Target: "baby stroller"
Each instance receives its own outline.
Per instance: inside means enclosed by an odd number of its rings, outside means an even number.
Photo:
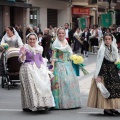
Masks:
[[[16,83],[20,83],[19,76],[19,72],[21,64],[20,64],[18,60],[19,52],[20,49],[18,48],[10,48],[5,52],[3,52],[2,56],[3,64],[3,68],[4,68],[2,77],[1,84],[2,88],[6,87],[5,86],[5,84],[8,88],[9,91],[10,87],[10,86],[15,84]]]

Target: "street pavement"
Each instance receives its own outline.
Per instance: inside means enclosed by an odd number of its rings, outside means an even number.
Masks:
[[[87,101],[92,78],[95,70],[96,60],[96,55],[89,55],[89,57],[87,58],[85,58],[85,64],[86,64],[85,68],[89,73],[89,75],[84,76],[82,72],[80,70],[80,75],[78,78],[80,87],[81,95],[80,94],[82,103],[81,108],[77,109],[65,110],[53,110],[46,112],[41,111],[37,112],[23,112],[21,108],[21,102],[20,89],[20,85],[18,85],[13,87],[9,90],[7,90],[7,88],[2,89],[0,86],[0,120],[38,120],[97,120],[114,120],[112,119],[116,120],[120,119],[119,116],[112,117],[106,116],[103,115],[103,110],[99,109],[88,108],[87,105]]]

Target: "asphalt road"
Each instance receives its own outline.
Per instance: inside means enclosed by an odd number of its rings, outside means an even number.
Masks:
[[[23,112],[21,108],[21,101],[20,90],[20,86],[19,84],[16,86],[11,87],[11,90],[7,90],[7,88],[2,89],[0,85],[0,120],[97,120],[95,119],[100,120],[119,120],[120,118],[120,116],[111,117],[103,115],[103,110],[99,109],[95,109],[89,108],[86,106],[87,102],[89,88],[90,84],[90,80],[92,75],[94,71],[95,65],[94,66],[96,59],[96,55],[90,55],[85,62],[86,64],[86,68],[88,65],[88,68],[93,70],[91,73],[90,71],[90,75],[86,76],[81,76],[77,78],[80,80],[81,96],[82,104],[81,108],[77,109],[65,110],[53,110],[46,112],[42,111],[36,112]],[[93,65],[93,69],[91,66],[89,65]]]

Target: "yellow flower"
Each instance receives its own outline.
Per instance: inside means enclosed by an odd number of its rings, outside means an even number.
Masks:
[[[84,59],[80,56],[78,56],[78,59],[79,63],[83,63]]]
[[[75,64],[79,64],[83,63],[84,60],[82,56],[79,56],[75,54],[70,57],[70,58],[73,62]]]
[[[70,59],[73,60],[77,58],[77,55],[75,54],[71,56]]]
[[[120,64],[120,59],[119,61],[115,62],[115,64]]]
[[[10,46],[6,43],[2,43],[1,46]]]

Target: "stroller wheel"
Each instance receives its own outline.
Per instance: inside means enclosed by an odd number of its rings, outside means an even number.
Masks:
[[[5,83],[6,81],[5,77],[2,76],[1,85],[3,89],[5,87]]]

